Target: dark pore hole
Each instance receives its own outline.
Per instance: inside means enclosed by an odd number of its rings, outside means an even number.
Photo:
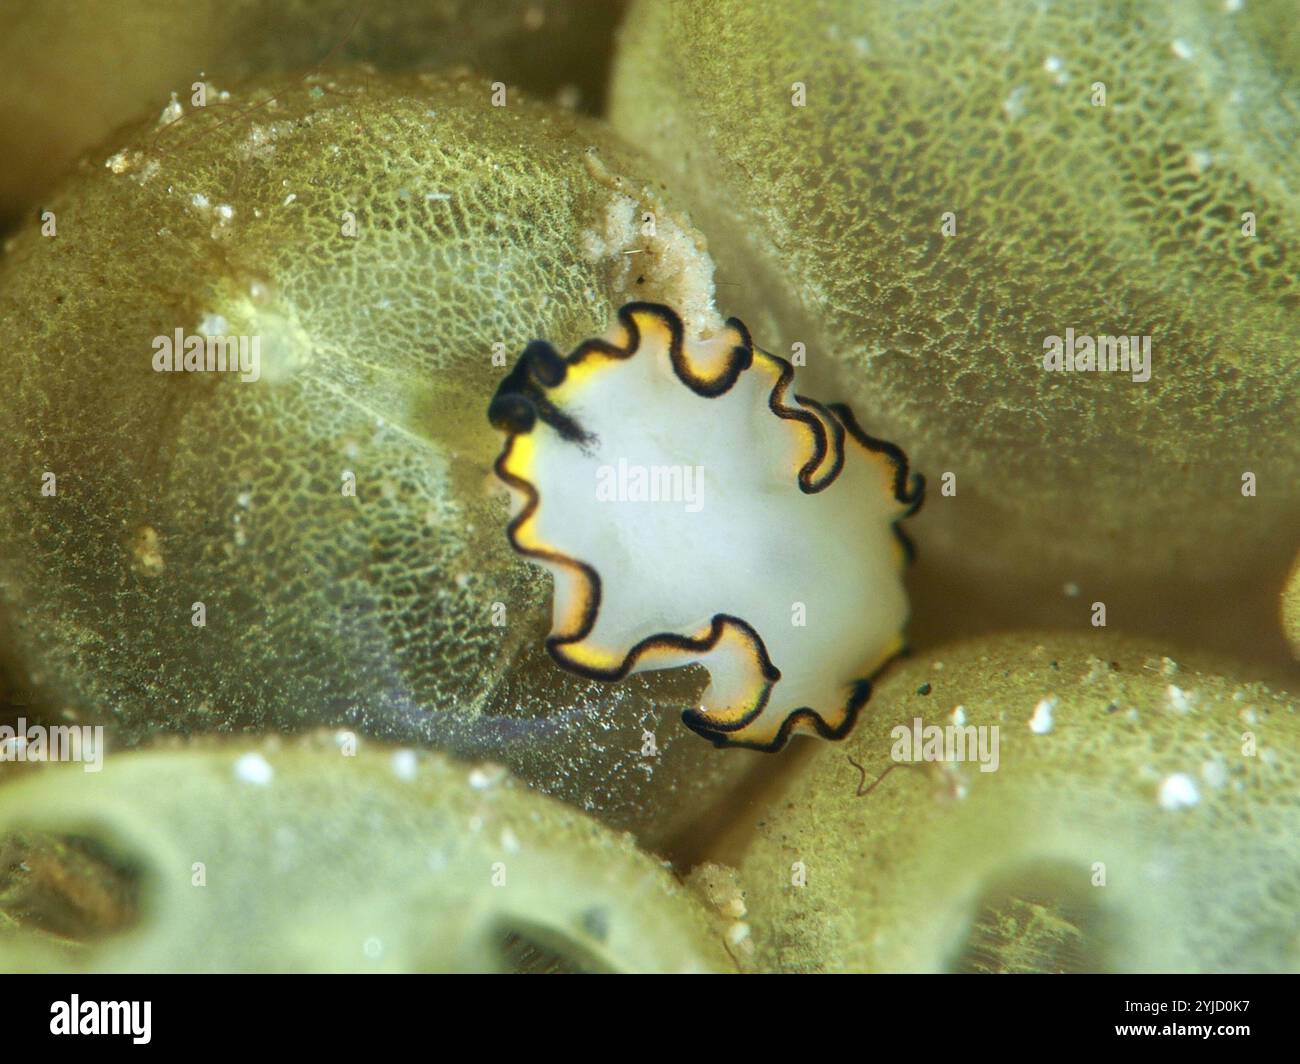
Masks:
[[[586,974],[609,973],[615,970],[599,952],[597,945],[603,938],[598,927],[588,926],[589,920],[584,916],[582,933],[570,935],[557,928],[536,924],[528,925],[514,920],[503,922],[495,937],[500,945],[500,970],[513,974]]]
[[[954,953],[948,970],[965,973],[1077,973],[1109,971],[1116,941],[1114,918],[1103,908],[1104,887],[1094,886],[1091,868],[1052,862],[1020,866],[987,882],[976,904],[966,937]]]
[[[74,942],[90,942],[133,926],[138,920],[143,866],[113,851],[92,837],[31,832],[18,832],[0,837],[0,922],[25,930],[37,931]]]

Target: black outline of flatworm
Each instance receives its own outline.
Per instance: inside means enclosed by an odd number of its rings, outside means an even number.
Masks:
[[[737,721],[707,724],[707,715],[695,709],[682,712],[683,724],[718,746],[774,752],[782,749],[798,722],[808,722],[823,739],[838,740],[847,735],[870,696],[874,679],[894,660],[907,652],[905,645],[882,662],[870,676],[853,681],[842,724],[833,729],[813,707],[800,707],[787,714],[771,743],[736,741],[728,733],[744,729],[761,714],[781,673],[772,662],[760,634],[741,618],[722,613],[713,615],[708,633],[698,639],[670,632],[653,635],[637,642],[615,668],[599,669],[565,658],[563,648],[583,641],[594,628],[602,602],[602,581],[593,566],[560,552],[521,546],[517,533],[540,506],[540,494],[531,482],[507,470],[516,438],[530,433],[539,418],[569,442],[584,446],[593,439],[574,419],[556,407],[546,393],[565,382],[569,369],[596,355],[623,361],[639,352],[642,334],[634,316],[640,313],[657,317],[670,331],[669,357],[676,376],[697,395],[712,399],[726,394],[754,361],[755,348],[746,326],[734,317],[725,323],[740,339],[714,377],[697,371],[684,352],[684,325],[675,311],[661,303],[631,302],[618,309],[617,318],[627,337],[623,347],[603,338],[586,339],[565,358],[547,341],[531,341],[501,383],[488,408],[488,419],[508,438],[493,467],[498,477],[525,497],[525,504],[507,525],[507,535],[515,552],[568,569],[579,579],[580,620],[572,631],[549,634],[544,645],[554,661],[568,671],[591,679],[613,682],[626,678],[643,655],[658,649],[708,653],[731,628],[751,642],[765,683],[753,706]],[[906,563],[913,562],[916,551],[899,524],[919,510],[924,500],[924,476],[909,471],[907,455],[896,445],[867,435],[849,407],[842,403],[825,405],[797,394],[794,398],[808,410],[788,406],[784,400],[794,375],[794,366],[784,358],[758,348],[780,370],[767,402],[776,417],[801,422],[812,435],[813,455],[798,471],[798,487],[807,495],[827,489],[838,477],[844,465],[843,445],[846,432],[868,451],[885,456],[893,470],[893,498],[906,507],[891,524]],[[834,451],[829,470],[818,479],[815,474]]]

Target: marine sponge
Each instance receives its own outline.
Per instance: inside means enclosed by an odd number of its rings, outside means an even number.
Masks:
[[[222,106],[226,92],[250,77],[279,78],[281,87],[291,87],[304,70],[365,61],[382,70],[470,68],[541,97],[561,93],[590,113],[599,109],[607,70],[608,42],[621,2],[593,6],[578,0],[248,0],[115,0],[110,4],[87,4],[78,0],[9,0],[0,11],[0,96],[7,104],[0,121],[0,227],[39,207],[39,198],[78,156],[145,109],[172,115],[192,101],[195,83],[203,83],[208,105]]]
[[[1296,658],[1300,660],[1300,554],[1296,559],[1282,592],[1280,606],[1282,628]]]
[[[632,7],[615,67],[611,119],[618,130],[653,152],[708,234],[732,309],[779,351],[804,343],[810,372],[830,373],[938,485],[918,536],[917,618],[954,617],[957,631],[979,622],[1077,624],[1097,599],[1126,624],[1254,654],[1281,655],[1277,634],[1261,607],[1296,548],[1300,462],[1300,293],[1295,282],[1300,212],[1292,176],[1300,170],[1300,110],[1294,42],[1276,31],[1292,15],[1289,3],[1250,0],[1241,11],[1216,2],[1065,5],[829,0],[767,4],[721,0],[707,4],[640,2]],[[1080,335],[1150,337],[1150,381],[1137,383],[1131,373],[1045,372],[1043,342],[1070,329]],[[1083,602],[1059,595],[1066,583],[1086,589]],[[759,316],[774,315],[783,328],[769,331]],[[1251,497],[1242,492],[1246,472],[1258,485]]]
[[[92,159],[48,205],[57,223],[51,236],[35,224],[13,237],[0,273],[0,333],[14,381],[0,413],[0,486],[9,512],[0,530],[0,597],[11,616],[17,655],[49,699],[135,743],[159,731],[292,730],[327,724],[505,761],[524,778],[620,825],[669,835],[747,768],[657,732],[659,717],[691,705],[691,684],[638,683],[621,692],[533,667],[530,650],[546,620],[549,585],[513,555],[500,532],[506,500],[491,487],[496,435],[481,414],[510,358],[537,334],[568,344],[603,328],[614,308],[640,294],[674,303],[697,329],[711,321],[712,265],[696,233],[639,168],[642,160],[597,125],[466,77],[389,77],[360,71],[238,91],[230,102],[138,128]],[[183,341],[259,340],[259,372],[175,372],[168,357],[178,329]]]
[[[1300,946],[1294,915],[1300,897],[1300,702],[1292,695],[1169,657],[1158,645],[1126,638],[1030,633],[969,641],[919,655],[887,676],[846,744],[819,750],[808,771],[737,827],[733,845],[759,969],[790,971],[1300,971]]]
[[[77,763],[44,766],[0,787],[0,842],[21,831],[23,846],[65,863],[54,890],[37,883],[46,896],[84,897],[134,888],[121,906],[131,918],[73,944],[50,933],[36,935],[25,920],[0,920],[0,963],[8,970],[193,972],[562,970],[664,972],[726,970],[732,966],[705,910],[658,862],[584,815],[534,793],[494,765],[462,765],[438,755],[365,743],[352,749],[324,733],[289,742],[270,740],[208,741],[107,757],[100,773],[85,773]],[[0,881],[0,905],[17,892],[17,885]],[[99,860],[69,864],[66,855],[89,853]],[[3,879],[25,875],[6,864]],[[169,797],[160,813],[158,794]]]

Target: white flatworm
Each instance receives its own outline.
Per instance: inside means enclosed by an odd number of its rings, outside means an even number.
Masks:
[[[688,341],[678,314],[663,305],[633,302],[620,309],[611,338],[586,340],[565,358],[544,340],[529,344],[491,402],[489,418],[508,438],[494,468],[512,494],[509,540],[517,551],[547,568],[554,576],[553,621],[546,647],[559,665],[584,676],[615,682],[635,672],[701,663],[711,677],[697,708],[683,714],[684,723],[716,744],[777,751],[795,731],[842,739],[870,694],[870,679],[901,650],[908,606],[901,576],[912,551],[898,524],[922,503],[923,483],[898,447],[866,435],[845,405],[825,405],[793,392],[794,366],[753,346],[746,327],[734,318],[711,339]]]

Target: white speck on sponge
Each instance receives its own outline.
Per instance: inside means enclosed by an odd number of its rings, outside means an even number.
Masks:
[[[1002,103],[1002,110],[1009,120],[1013,121],[1023,116],[1025,112],[1024,97],[1027,91],[1025,86],[1016,86]]]
[[[1053,712],[1058,700],[1054,695],[1041,699],[1036,705],[1029,721],[1029,727],[1034,734],[1041,735],[1050,733],[1054,727]]]
[[[183,116],[184,110],[177,98],[177,94],[173,92],[170,96],[170,102],[163,108],[157,124],[159,128],[172,124]]]
[[[1203,763],[1201,771],[1201,776],[1205,783],[1213,788],[1221,788],[1228,782],[1228,771],[1226,763],[1220,755],[1216,755],[1213,759],[1208,760]]]
[[[483,765],[477,766],[470,771],[468,781],[471,787],[476,790],[489,790],[505,779],[506,771],[504,767],[493,763],[484,763]]]
[[[1063,61],[1058,56],[1049,56],[1044,59],[1043,68],[1051,77],[1053,84],[1060,86],[1065,84],[1071,79],[1065,70]]]
[[[1175,773],[1165,778],[1160,785],[1158,795],[1158,803],[1161,809],[1172,811],[1189,808],[1199,803],[1199,792],[1194,781],[1185,773]]]
[[[416,779],[418,770],[418,758],[414,750],[401,749],[392,754],[391,763],[392,770],[399,779],[409,782]]]
[[[1179,687],[1171,684],[1166,687],[1166,693],[1170,708],[1174,712],[1180,715],[1185,715],[1190,711],[1193,700],[1192,696]]]
[[[251,752],[241,756],[235,763],[234,770],[235,776],[239,781],[261,786],[269,785],[274,777],[274,771],[271,765],[260,753]]]

